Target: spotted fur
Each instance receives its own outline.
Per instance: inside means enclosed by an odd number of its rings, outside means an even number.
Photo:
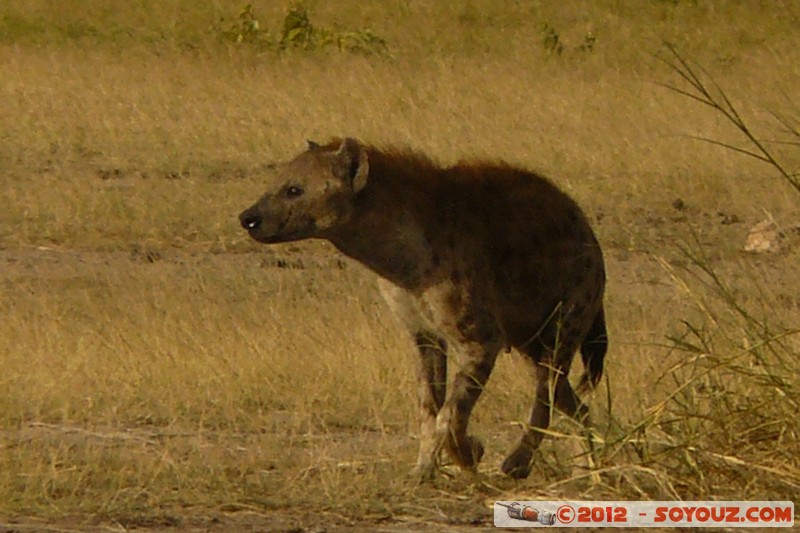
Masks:
[[[336,139],[325,145],[310,143],[308,149],[286,164],[260,200],[240,215],[241,224],[258,242],[275,243],[311,238],[325,239],[378,274],[388,304],[407,326],[417,345],[421,434],[416,470],[421,477],[433,477],[443,448],[461,466],[472,469],[484,455],[481,442],[468,434],[468,422],[501,350],[514,348],[528,357],[536,369],[537,381],[529,423],[520,441],[501,466],[510,477],[526,477],[554,407],[587,425],[589,412],[567,379],[575,352],[580,349],[584,364],[583,389],[596,385],[602,374],[607,341],[603,304],[605,273],[601,249],[587,220],[575,202],[546,179],[534,173],[501,163],[471,162],[443,168],[417,152],[371,147],[350,138]],[[454,375],[447,387],[448,369]]]

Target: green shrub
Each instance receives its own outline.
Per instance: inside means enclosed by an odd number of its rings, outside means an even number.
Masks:
[[[223,19],[217,26],[217,31],[223,39],[241,46],[248,46],[263,50],[270,49],[281,51],[296,49],[308,51],[315,51],[334,46],[340,51],[368,54],[388,54],[387,42],[369,29],[347,30],[336,30],[315,26],[312,22],[307,8],[301,4],[294,4],[288,9],[283,21],[279,39],[273,38],[257,17],[251,4],[246,4],[233,21],[227,22]]]

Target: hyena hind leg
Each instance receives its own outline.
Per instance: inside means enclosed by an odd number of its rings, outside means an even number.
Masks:
[[[505,460],[502,465],[502,471],[511,477],[519,479],[525,478],[530,474],[534,453],[539,447],[545,435],[544,432],[550,425],[553,409],[556,408],[576,421],[588,432],[591,425],[588,406],[581,401],[568,381],[566,370],[552,368],[544,364],[538,364],[536,368],[536,375],[537,381],[534,401],[527,426],[518,445]]]

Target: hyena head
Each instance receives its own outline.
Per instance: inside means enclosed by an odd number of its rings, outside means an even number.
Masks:
[[[353,210],[354,196],[367,184],[368,164],[366,150],[354,139],[348,138],[343,140],[335,140],[324,147],[308,140],[308,149],[283,166],[260,199],[252,206],[241,213],[239,217],[241,224],[255,240],[265,243],[279,243],[324,236],[328,232],[350,220]]]

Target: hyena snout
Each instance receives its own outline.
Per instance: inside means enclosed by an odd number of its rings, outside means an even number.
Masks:
[[[241,225],[244,229],[249,231],[257,229],[263,223],[263,217],[255,205],[243,211],[239,216],[239,218]]]

